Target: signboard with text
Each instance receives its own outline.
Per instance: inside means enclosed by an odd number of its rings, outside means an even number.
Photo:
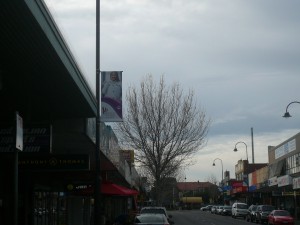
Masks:
[[[51,152],[52,144],[52,129],[51,125],[30,125],[26,127],[23,127],[23,144],[22,149],[23,147],[23,152],[32,152],[49,153]],[[12,127],[0,127],[0,152],[13,152],[16,146],[15,147],[14,128]]]
[[[292,184],[293,180],[292,182],[292,177],[288,175],[285,175],[277,178],[278,186],[279,187],[286,186]]]
[[[85,154],[38,154],[32,153],[24,154],[24,153],[19,155],[19,169],[28,170],[51,171],[56,170],[88,170],[90,167],[90,162],[89,155]]]

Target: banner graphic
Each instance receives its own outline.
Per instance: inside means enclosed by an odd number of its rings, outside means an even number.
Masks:
[[[101,121],[104,122],[122,122],[122,71],[102,71],[101,74],[101,111]]]

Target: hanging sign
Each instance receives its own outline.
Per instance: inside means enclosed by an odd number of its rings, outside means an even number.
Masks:
[[[23,150],[23,121],[22,117],[17,113],[19,112],[16,112],[16,140],[15,138],[16,142],[16,147],[15,145],[16,149],[17,149],[21,151]]]

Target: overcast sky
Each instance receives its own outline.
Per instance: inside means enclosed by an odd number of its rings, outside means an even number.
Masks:
[[[184,171],[188,181],[206,181],[211,174],[221,179],[221,161],[217,159],[215,168],[211,165],[216,157],[223,161],[223,169],[230,171],[231,177],[234,177],[234,166],[239,159],[246,159],[246,152],[248,152],[249,161],[252,162],[251,126],[254,132],[254,147],[255,163],[268,163],[267,146],[276,146],[299,132],[300,120],[300,104],[293,104],[288,108],[292,117],[288,119],[282,118],[287,105],[293,101],[300,101],[300,1],[296,0],[283,1],[279,0],[158,0],[101,0],[100,53],[100,66],[102,71],[119,70],[123,71],[123,86],[125,91],[129,84],[137,85],[145,75],[151,74],[158,80],[163,74],[168,83],[179,82],[184,90],[193,89],[201,106],[212,120],[207,145],[201,149],[195,158],[195,164]],[[95,45],[96,41],[95,8],[96,0],[45,0],[48,6],[88,82],[91,88],[95,91]],[[246,142],[237,145],[239,152],[233,152],[234,146],[239,141]]]

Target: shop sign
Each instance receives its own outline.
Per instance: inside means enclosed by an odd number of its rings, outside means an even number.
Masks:
[[[28,170],[50,171],[59,170],[68,170],[72,171],[77,170],[88,170],[90,166],[90,162],[89,155],[85,154],[43,154],[25,153],[27,154],[22,153],[24,154],[19,154],[19,169]]]
[[[232,185],[233,188],[242,187],[243,185],[243,181],[234,181],[233,180]]]
[[[233,189],[232,188],[232,186],[223,186],[223,190],[226,191]]]
[[[292,177],[288,175],[283,176],[277,178],[278,183],[278,187],[280,187],[290,185],[292,184]]]
[[[120,152],[126,161],[131,164],[134,163],[134,151],[132,150],[120,150]]]
[[[298,178],[294,178],[293,181],[293,189],[299,189],[300,187],[300,177],[296,177]]]
[[[278,185],[278,183],[277,176],[275,177],[271,177],[273,178],[268,179],[268,186],[273,186]]]
[[[51,152],[52,142],[52,130],[50,125],[46,126],[40,125],[28,125],[30,126],[23,127],[23,147],[22,145],[23,152],[32,152],[47,153]],[[15,132],[13,128],[11,127],[1,127],[0,130],[0,152],[13,152],[15,148],[14,132]]]
[[[247,187],[241,186],[242,187],[238,187],[234,189],[233,188],[233,193],[236,193],[247,192]]]
[[[249,188],[250,193],[251,191],[255,191],[257,189],[256,185],[251,185]]]
[[[296,150],[296,141],[297,140],[293,139],[292,140],[284,144],[276,149],[275,150],[275,159],[277,159],[288,154],[289,153],[295,150]]]
[[[282,196],[299,196],[300,194],[300,192],[294,192],[296,191],[292,192],[282,192]]]

